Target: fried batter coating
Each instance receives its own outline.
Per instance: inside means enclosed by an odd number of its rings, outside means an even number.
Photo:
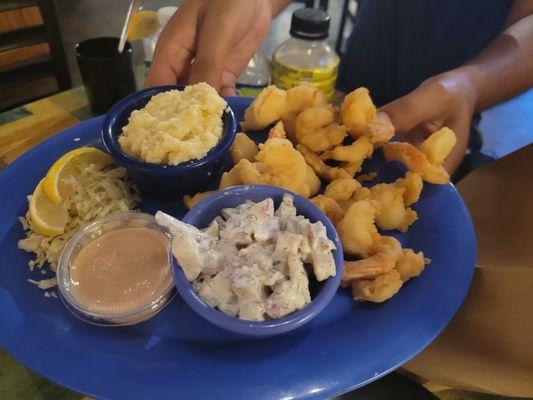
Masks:
[[[358,301],[370,301],[380,303],[385,301],[395,295],[399,291],[403,284],[400,274],[394,269],[379,275],[375,278],[371,280],[354,280],[351,282],[353,298]]]
[[[355,191],[361,187],[359,182],[352,178],[341,178],[333,181],[329,183],[326,187],[324,191],[324,195],[337,201],[346,201],[351,199]]]
[[[312,168],[307,163],[306,168],[306,180],[305,178],[306,183],[309,188],[309,197],[315,196],[319,191],[321,187],[321,182],[319,178]]]
[[[377,177],[379,175],[375,172],[369,172],[371,173],[358,175],[355,179],[360,182],[364,182],[371,181]]]
[[[401,245],[397,239],[389,236],[381,236],[375,243],[372,250],[375,254],[365,259],[354,261],[345,261],[344,266],[343,281],[348,281],[358,279],[374,279],[377,275],[385,273],[393,269],[399,259],[402,255],[402,250]]]
[[[240,179],[239,176],[238,170],[234,167],[229,171],[222,174],[221,180],[219,184],[219,190],[220,190],[233,186],[239,185],[243,183]]]
[[[241,126],[244,131],[253,130],[258,130],[263,129],[274,122],[279,120],[285,108],[287,95],[285,91],[274,86],[269,86],[262,91],[258,95],[246,110],[244,114],[244,120],[241,124]]]
[[[300,112],[295,121],[295,136],[297,141],[311,150],[315,152],[321,152],[332,148],[340,144],[347,135],[346,128],[334,122],[334,113],[331,107],[319,106],[308,108]]]
[[[406,248],[408,249],[403,249],[402,255],[396,264],[395,268],[399,273],[403,282],[405,282],[411,278],[419,276],[423,271],[425,267],[426,263],[423,252],[415,253],[412,249]]]
[[[355,137],[359,137],[365,135],[367,125],[373,122],[377,111],[370,97],[368,89],[360,87],[348,94],[344,99],[341,106],[340,112],[342,124],[346,126],[350,134]]]
[[[279,120],[269,131],[267,139],[278,138],[284,139],[286,138],[286,134],[283,123]]]
[[[411,171],[420,174],[423,180],[430,183],[439,184],[444,184],[449,182],[450,177],[442,164],[455,144],[456,140],[455,134],[449,128],[444,128],[431,134],[422,144],[420,148],[425,150],[421,151],[411,144],[399,142],[390,142],[385,144],[383,150],[386,161],[397,161],[401,162]]]
[[[372,198],[380,205],[377,207],[376,223],[378,227],[384,230],[390,230],[395,229],[405,233],[410,225],[416,221],[417,217],[417,213],[410,208],[405,206],[404,199],[405,188],[396,186],[395,184],[377,184],[371,188]]]
[[[304,146],[299,144],[295,147],[302,155],[314,171],[320,178],[330,182],[336,179],[343,178],[352,178],[345,170],[341,168],[331,167],[324,163],[321,159],[319,155],[313,152]]]
[[[304,197],[309,197],[315,194],[319,187],[318,177],[308,167],[303,157],[299,152],[295,150],[290,141],[286,139],[272,138],[259,146],[260,150],[256,157],[256,162],[253,163],[245,159],[242,160],[232,169],[237,171],[238,178],[242,184],[266,184],[281,187],[294,192]]]
[[[309,200],[322,210],[326,216],[332,221],[334,225],[338,224],[343,217],[345,212],[337,202],[333,199],[324,195],[317,195]]]
[[[374,148],[368,137],[364,136],[354,141],[352,144],[345,146],[338,146],[329,151],[324,152],[321,157],[324,160],[330,159],[347,162],[354,163],[361,165],[364,160],[368,158],[373,154]]]
[[[423,182],[421,177],[419,174],[409,171],[408,171],[404,178],[400,178],[393,183],[398,187],[402,187],[406,189],[403,195],[405,205],[409,206],[415,203],[419,200],[420,195],[423,188]]]
[[[192,196],[186,195],[183,197],[183,201],[186,207],[189,209],[193,208],[196,204],[205,198],[212,194],[216,193],[216,191],[207,191],[205,192],[196,193],[196,194]]]
[[[365,200],[361,200],[353,203],[347,210],[341,221],[337,224],[336,228],[342,242],[343,249],[346,253],[362,257],[370,256],[372,248],[379,239],[379,235],[374,222],[376,215],[376,211],[371,201]]]
[[[246,159],[252,162],[255,158],[255,155],[258,153],[259,149],[253,140],[243,132],[237,133],[234,141],[230,149],[230,153],[233,160],[236,165],[241,159]]]
[[[364,160],[360,160],[362,161],[354,163],[350,162],[340,162],[340,168],[347,172],[351,177],[354,177],[356,173],[360,172],[362,168],[362,165]]]
[[[442,164],[455,145],[457,141],[455,133],[450,128],[444,127],[439,130],[431,134],[420,146],[420,151],[425,154],[428,160],[432,164]]]
[[[377,113],[375,116],[373,121],[367,125],[364,129],[364,135],[369,138],[372,143],[375,147],[378,147],[389,141],[394,135],[395,129],[391,122],[389,118],[381,113]]]
[[[325,105],[326,101],[325,94],[313,85],[309,84],[301,84],[286,91],[287,95],[285,108],[281,117],[287,133],[287,137],[292,141],[295,142],[295,122],[296,118],[300,112],[307,108],[315,106]]]

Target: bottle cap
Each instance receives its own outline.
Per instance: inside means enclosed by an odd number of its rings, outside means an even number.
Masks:
[[[302,8],[293,12],[292,16],[290,32],[291,36],[306,40],[319,40],[327,38],[329,34],[330,17],[325,11],[312,8]]]

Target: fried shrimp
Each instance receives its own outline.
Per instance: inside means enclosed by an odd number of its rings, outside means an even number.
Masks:
[[[318,176],[320,178],[330,182],[336,179],[343,178],[351,178],[352,176],[342,168],[333,167],[329,166],[322,161],[319,155],[310,150],[304,146],[299,144],[295,147],[302,155],[307,163],[314,171]]]
[[[324,152],[321,157],[323,160],[332,159],[337,161],[341,161],[358,164],[359,165],[373,154],[374,148],[368,137],[364,136],[354,141],[352,144],[345,146],[338,146],[329,151]]]
[[[251,104],[246,110],[244,116],[244,120],[241,124],[241,126],[244,131],[253,130],[258,130],[263,129],[280,119],[286,104],[286,99],[287,95],[285,91],[274,86],[269,86],[262,91],[261,91]]]
[[[230,149],[230,153],[233,160],[236,165],[241,159],[246,159],[252,162],[255,158],[255,155],[258,153],[259,149],[253,140],[247,135],[244,133],[241,132],[237,133],[234,141]]]
[[[401,162],[412,172],[420,174],[423,180],[430,183],[439,184],[444,184],[449,182],[450,177],[443,165],[444,160],[448,156],[456,142],[456,136],[449,128],[442,128],[431,135],[423,142],[419,149],[409,143],[397,142],[390,142],[385,144],[383,150],[386,161],[397,161]]]
[[[336,225],[344,216],[345,212],[337,202],[333,199],[324,195],[317,195],[309,200],[322,210],[330,220]]]
[[[370,256],[372,248],[379,239],[379,234],[374,223],[376,215],[376,211],[371,201],[365,200],[361,200],[353,203],[347,210],[341,221],[337,224],[336,228],[341,239],[344,251],[349,254],[363,257]]]
[[[370,280],[363,279],[357,280],[353,280],[351,283],[353,298],[358,301],[370,301],[380,303],[385,301],[395,295],[399,291],[403,284],[401,277],[398,271],[393,269],[385,273],[381,274]]]
[[[325,105],[326,103],[326,99],[324,93],[314,86],[310,84],[301,84],[286,91],[287,94],[285,107],[282,114],[281,119],[285,127],[287,133],[287,137],[292,141],[295,142],[295,121],[297,116],[305,109],[311,107]]]
[[[346,126],[351,136],[358,137],[363,136],[365,133],[367,125],[373,122],[377,111],[370,97],[368,89],[360,87],[348,94],[343,101],[340,110],[342,124]]]
[[[347,135],[346,128],[334,122],[334,113],[331,107],[321,106],[316,106],[305,109],[296,117],[295,124],[295,136],[297,141],[311,150],[315,152],[321,152],[332,148],[342,143],[342,142]]]

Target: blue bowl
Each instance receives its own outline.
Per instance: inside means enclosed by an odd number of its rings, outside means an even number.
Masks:
[[[223,135],[219,143],[201,159],[188,161],[174,166],[172,165],[149,163],[129,156],[123,151],[118,142],[118,138],[133,111],[144,107],[153,96],[159,93],[175,89],[184,90],[185,85],[171,85],[150,88],[139,91],[126,97],[114,105],[107,114],[104,120],[102,132],[103,142],[116,163],[126,168],[129,175],[142,191],[161,196],[181,196],[185,194],[191,194],[206,190],[210,183],[218,179],[221,174],[224,162],[236,134],[236,120],[233,112],[229,106],[223,114],[222,118],[223,124]]]
[[[185,276],[175,257],[171,256],[172,270],[178,292],[188,305],[203,318],[221,328],[238,334],[255,337],[267,337],[291,331],[309,322],[321,312],[333,298],[339,286],[343,270],[343,255],[341,242],[332,223],[321,210],[308,200],[287,190],[271,186],[261,185],[245,185],[232,187],[214,194],[201,201],[184,216],[183,221],[199,228],[205,228],[217,217],[223,208],[234,208],[248,200],[258,202],[272,197],[277,208],[286,192],[294,196],[294,202],[298,215],[303,215],[312,222],[321,221],[326,227],[328,236],[335,244],[337,248],[333,252],[336,268],[336,275],[318,283],[312,293],[312,302],[302,309],[278,319],[258,322],[248,321],[229,316],[208,305],[196,292]]]

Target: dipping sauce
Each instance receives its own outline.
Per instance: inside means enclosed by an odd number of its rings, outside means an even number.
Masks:
[[[71,295],[80,305],[90,311],[101,314],[113,314],[133,312],[156,301],[167,292],[173,281],[168,261],[169,243],[164,234],[156,230],[145,227],[134,227],[134,226],[114,229],[104,233],[88,243],[81,249],[71,264],[70,271]]]

